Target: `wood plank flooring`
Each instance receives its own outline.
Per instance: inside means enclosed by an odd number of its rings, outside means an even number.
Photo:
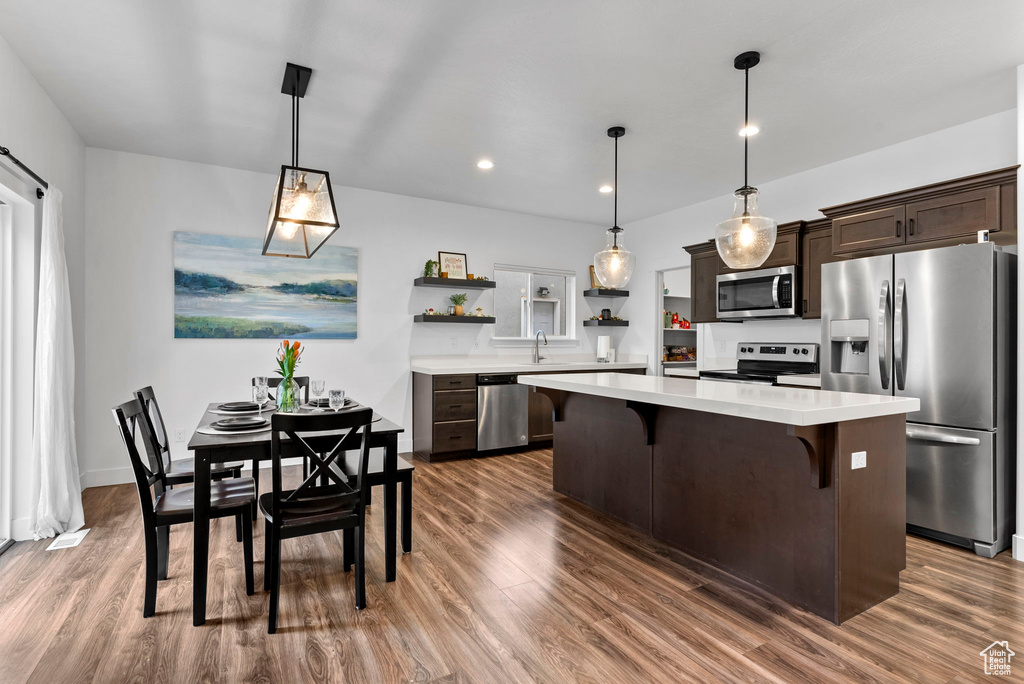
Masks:
[[[986,682],[979,652],[994,640],[1007,640],[1021,656],[1011,680],[1024,681],[1024,566],[1005,553],[993,560],[910,536],[901,594],[838,627],[733,579],[550,491],[551,452],[536,452],[438,464],[416,463],[413,553],[399,557],[398,582],[384,583],[381,492],[377,491],[368,536],[368,610],[354,610],[352,574],[341,572],[341,539],[334,534],[286,541],[283,548],[281,616],[277,635],[266,635],[267,593],[245,596],[241,546],[234,541],[232,520],[213,521],[208,624],[191,627],[191,528],[185,524],[172,531],[169,579],[159,585],[156,617],[142,619],[143,577],[142,529],[135,490],[129,485],[89,489],[83,494],[90,533],[79,548],[46,553],[47,542],[20,543],[0,558],[0,682],[490,682]],[[256,530],[256,581],[262,587],[262,528]]]

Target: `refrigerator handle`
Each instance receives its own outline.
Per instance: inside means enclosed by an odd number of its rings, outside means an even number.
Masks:
[[[880,295],[878,316],[879,338],[877,342],[879,369],[882,389],[888,390],[892,373],[891,362],[888,327],[891,316],[890,283],[888,279],[883,281]]]
[[[980,438],[965,437],[933,432],[921,431],[908,428],[906,431],[907,438],[919,440],[971,446],[977,446],[981,444]]]
[[[897,390],[904,390],[906,375],[906,367],[905,358],[907,350],[906,340],[907,320],[906,322],[905,280],[901,278],[897,282],[895,298],[894,336],[895,374]]]

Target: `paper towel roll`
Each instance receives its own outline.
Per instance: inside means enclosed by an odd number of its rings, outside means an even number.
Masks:
[[[597,339],[597,358],[603,360],[608,357],[610,346],[610,336],[599,336]]]

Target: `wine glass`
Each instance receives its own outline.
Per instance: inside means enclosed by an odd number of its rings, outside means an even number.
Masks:
[[[329,392],[329,407],[336,412],[344,406],[345,402],[345,394],[344,390],[336,389],[331,389]]]
[[[325,380],[314,380],[311,384],[311,391],[315,398],[314,405],[314,412],[321,412],[324,410],[320,405],[320,398],[323,394],[325,390]]]
[[[267,402],[269,397],[269,388],[267,384],[257,384],[254,389],[254,395],[255,401],[258,405],[258,412],[262,414],[262,410]]]

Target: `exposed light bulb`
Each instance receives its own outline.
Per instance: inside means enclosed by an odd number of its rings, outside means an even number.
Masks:
[[[299,224],[291,222],[281,222],[278,228],[282,237],[287,240],[293,239],[300,227]]]
[[[288,213],[296,218],[303,218],[307,216],[312,206],[312,201],[308,192],[303,192],[296,195],[289,212]]]
[[[748,221],[744,221],[741,225],[737,238],[739,243],[742,247],[748,247],[753,244],[755,238],[755,234]]]
[[[481,169],[490,169],[494,167],[494,164],[491,160],[483,159],[477,162],[477,167]]]
[[[599,192],[607,194],[613,192],[614,188],[610,185],[604,185],[599,188]]]
[[[739,130],[739,135],[742,137],[747,137],[755,135],[760,131],[759,127],[753,124],[749,124]]]

